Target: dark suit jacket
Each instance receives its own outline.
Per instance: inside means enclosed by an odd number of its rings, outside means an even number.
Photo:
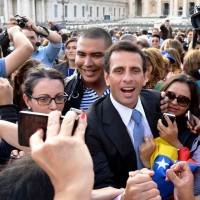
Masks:
[[[119,188],[121,187],[125,187],[128,176],[128,172],[132,171],[137,169],[137,165],[136,156],[133,145],[130,138],[126,127],[122,121],[120,116],[117,111],[114,107],[110,100],[110,96],[106,96],[108,97],[103,98],[98,101],[92,106],[88,112],[88,126],[86,132],[86,142],[93,158],[95,174],[95,188],[100,188],[108,186],[111,186]],[[160,93],[154,91],[147,90],[141,91],[141,99],[144,110],[152,132],[155,137],[159,135],[156,127],[158,119],[160,116]]]

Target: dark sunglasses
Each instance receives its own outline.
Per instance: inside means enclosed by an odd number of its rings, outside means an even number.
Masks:
[[[176,99],[178,104],[181,106],[185,107],[189,105],[191,101],[188,97],[182,95],[176,96],[176,94],[175,93],[170,91],[166,91],[166,95],[169,99],[170,101],[174,101],[172,100]]]

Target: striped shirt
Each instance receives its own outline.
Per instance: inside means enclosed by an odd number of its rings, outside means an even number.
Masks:
[[[98,96],[98,95],[95,90],[94,90],[90,88],[84,88],[83,95],[82,100],[81,98],[80,109],[83,110],[87,110],[94,102],[100,98],[105,96],[109,94],[110,92],[109,88],[107,88],[104,92],[102,96]]]

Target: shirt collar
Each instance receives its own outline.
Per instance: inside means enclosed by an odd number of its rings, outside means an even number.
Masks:
[[[113,94],[110,94],[110,98],[113,105],[118,112],[123,122],[127,127],[131,119],[131,114],[132,116],[133,109],[127,107],[123,105],[116,101],[112,95]],[[143,115],[141,116],[145,116],[144,110],[142,105],[140,97],[139,97],[136,105],[134,109],[138,110]]]

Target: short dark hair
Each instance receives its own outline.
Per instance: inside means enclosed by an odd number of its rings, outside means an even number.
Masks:
[[[160,41],[160,35],[156,34],[154,34],[153,33],[152,38],[155,37],[159,39]]]
[[[98,39],[103,39],[105,42],[105,44],[107,48],[111,46],[112,42],[112,40],[110,34],[105,30],[101,28],[95,27],[91,27],[93,28],[90,28],[81,33],[80,38]]]
[[[146,72],[146,59],[145,55],[136,45],[131,43],[132,42],[124,41],[120,41],[115,43],[106,51],[105,55],[104,68],[104,69],[108,74],[110,70],[110,58],[113,53],[113,52],[117,52],[124,51],[134,53],[138,53],[141,57],[143,64],[143,71]]]
[[[41,64],[34,68],[30,69],[30,70],[27,75],[27,77],[24,82],[24,93],[28,96],[32,95],[33,91],[34,88],[41,79],[46,78],[55,80],[59,80],[63,85],[64,87],[64,78],[62,74],[58,71],[56,69],[50,68],[42,64]]]
[[[52,200],[54,196],[54,189],[52,184],[48,176],[31,158],[32,157],[24,157],[17,160],[16,160],[8,165],[7,167],[0,172],[0,199],[3,200],[17,200],[21,199],[32,200]]]

